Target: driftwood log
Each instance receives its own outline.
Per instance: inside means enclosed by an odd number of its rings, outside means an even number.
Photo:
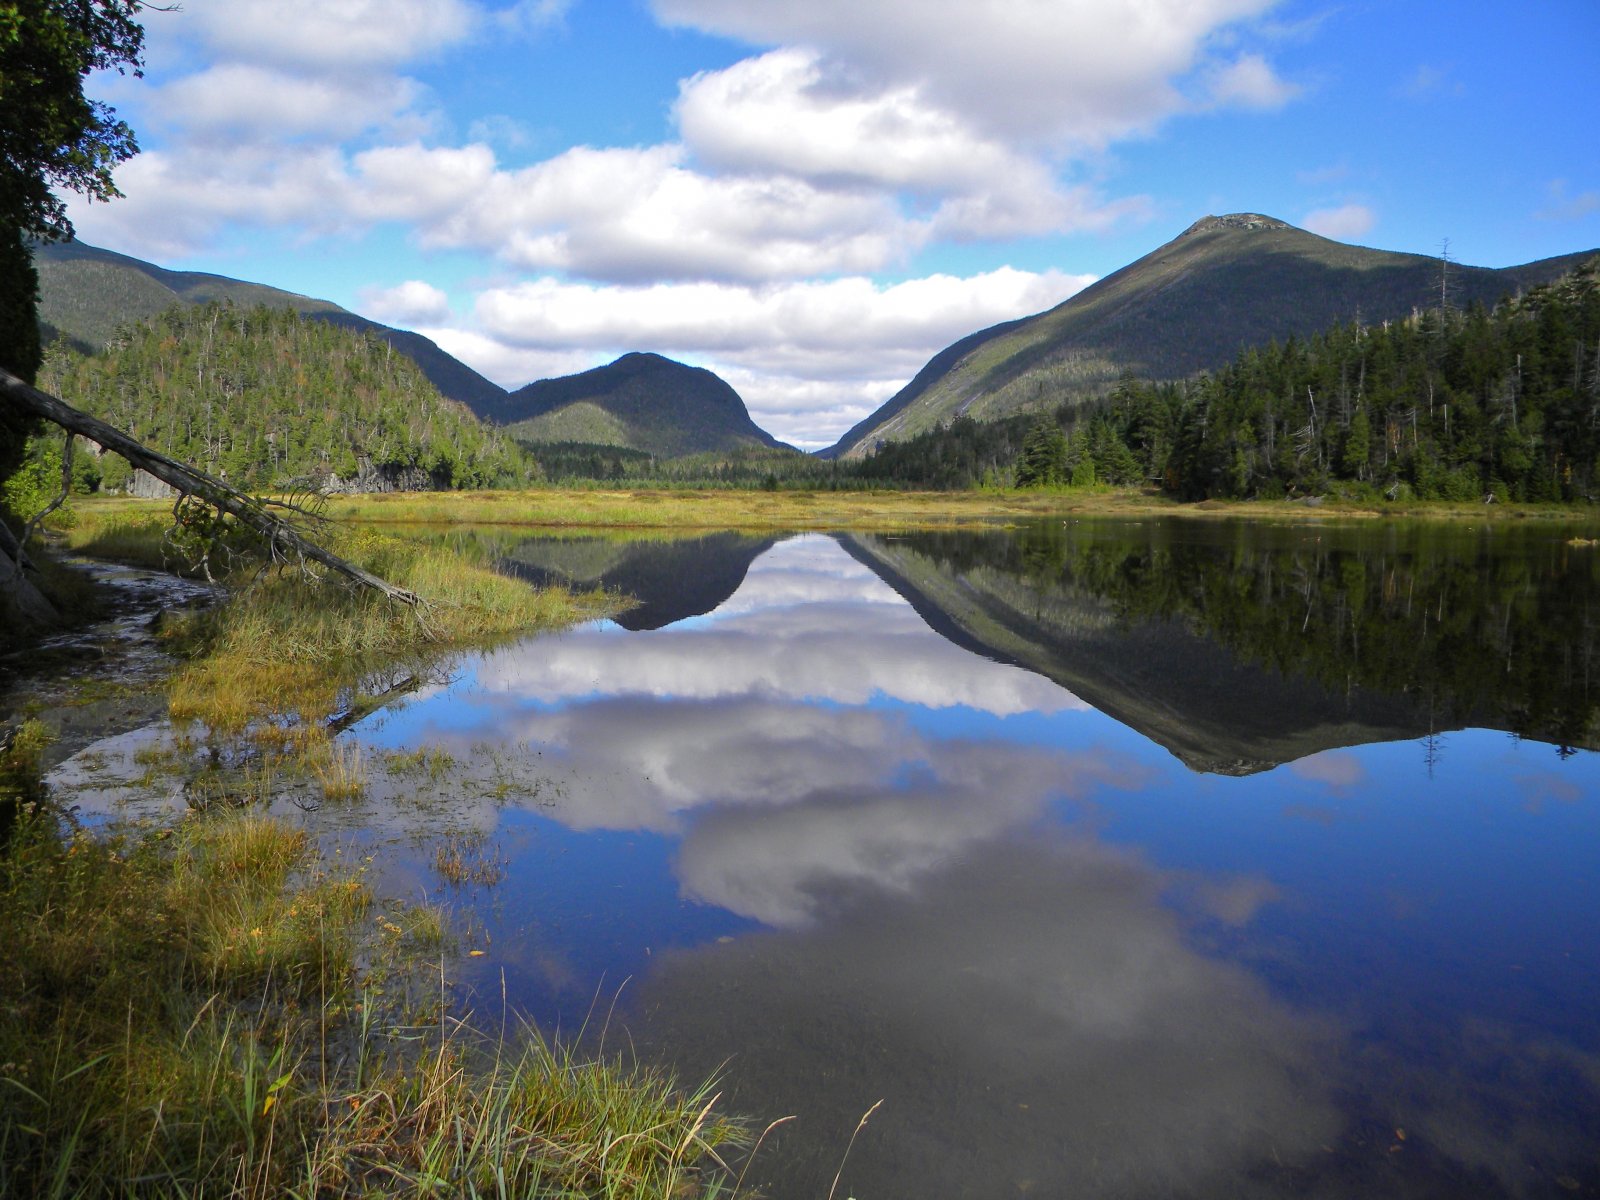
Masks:
[[[185,495],[195,496],[230,516],[262,537],[271,555],[279,561],[314,561],[360,585],[407,605],[417,606],[420,598],[411,591],[397,587],[335,555],[303,536],[283,513],[294,511],[290,506],[244,494],[223,481],[151,449],[121,431],[29,385],[0,368],[0,394],[4,401],[25,414],[45,419],[63,429],[86,438],[115,453]]]

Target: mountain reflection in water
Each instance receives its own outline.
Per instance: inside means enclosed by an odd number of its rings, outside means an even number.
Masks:
[[[510,646],[464,664],[454,684],[367,721],[355,733],[375,747],[436,745],[538,783],[520,806],[458,789],[462,815],[498,837],[509,871],[498,888],[462,892],[490,952],[456,967],[486,1009],[505,991],[540,1020],[576,1029],[596,992],[622,988],[615,1016],[638,1051],[698,1077],[724,1067],[726,1105],[764,1120],[796,1113],[762,1148],[749,1177],[772,1197],[825,1197],[860,1114],[884,1100],[851,1151],[838,1194],[874,1197],[1544,1196],[1600,1189],[1600,937],[1600,820],[1589,666],[1595,655],[1596,562],[1548,530],[1263,529],[1147,522],[974,534],[692,539],[661,546],[505,546],[504,558],[599,584],[620,563],[651,613],[685,616],[631,632],[611,622]],[[342,819],[377,828],[406,817],[380,789]]]

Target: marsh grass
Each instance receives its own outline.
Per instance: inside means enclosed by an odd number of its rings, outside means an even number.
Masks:
[[[396,964],[444,952],[449,932],[439,909],[421,905],[377,912],[361,873],[328,869],[298,828],[247,811],[200,817],[140,837],[102,840],[65,832],[40,804],[30,801],[0,860],[0,1196],[354,1197],[378,1194],[668,1197],[718,1194],[723,1177],[716,1148],[738,1140],[739,1127],[715,1115],[710,1086],[683,1091],[670,1076],[613,1057],[577,1055],[524,1028],[509,1039],[483,1041],[446,1021],[441,992],[435,1025],[387,1034],[377,989],[357,963],[389,949]]]
[[[447,779],[458,764],[456,758],[447,751],[438,747],[420,747],[411,751],[390,751],[382,753],[382,761],[385,768],[393,774],[404,776],[423,776],[433,783],[440,783]]]
[[[66,829],[38,783],[42,727],[34,721],[7,738],[0,764],[0,1024],[0,1195],[78,1197],[464,1195],[668,1197],[719,1194],[724,1188],[715,1150],[739,1131],[714,1113],[707,1089],[681,1091],[670,1077],[617,1059],[581,1058],[524,1029],[509,1042],[482,1045],[461,1032],[396,1034],[386,973],[412,978],[430,954],[441,963],[435,1014],[447,1010],[442,968],[452,940],[443,912],[425,904],[376,909],[362,873],[328,866],[299,829],[253,811],[276,790],[279,773],[316,778],[328,798],[364,785],[365,761],[332,736],[342,715],[358,710],[373,678],[420,677],[449,650],[615,611],[616,597],[532,588],[489,570],[484,557],[367,531],[344,531],[330,549],[428,600],[420,612],[284,570],[230,578],[230,603],[164,620],[160,632],[182,659],[168,696],[182,742],[139,763],[152,779],[180,772],[195,815],[173,828],[99,839]],[[68,536],[73,550],[162,567],[166,504],[85,504]],[[455,762],[440,750],[404,765],[442,780]]]
[[[123,500],[81,504],[72,524],[61,530],[68,548],[88,556],[154,569],[176,569],[163,536],[172,521],[171,505],[166,502]]]
[[[834,493],[633,489],[603,490],[542,489],[510,492],[395,494],[340,498],[330,503],[328,515],[352,524],[509,525],[562,528],[729,529],[896,528],[990,522],[998,518],[1039,514],[1060,509],[1061,499],[1037,493],[838,492]]]
[[[334,580],[283,567],[242,571],[229,578],[230,602],[163,622],[162,634],[183,661],[170,686],[170,709],[175,721],[198,721],[211,733],[229,736],[248,734],[266,744],[314,743],[314,730],[351,701],[367,672],[409,662],[420,670],[451,648],[483,644],[508,635],[559,627],[616,610],[619,601],[600,592],[578,593],[559,588],[536,589],[492,570],[483,557],[439,544],[362,529],[335,526],[324,540],[332,552],[425,599],[416,609]],[[63,532],[71,548],[82,553],[155,566],[164,564],[163,534],[171,520],[168,506],[126,501],[83,505],[73,526]]]
[[[457,888],[471,884],[487,887],[495,886],[505,878],[505,863],[487,846],[487,836],[482,833],[449,834],[435,850],[434,865],[436,871],[444,881]]]
[[[323,1186],[344,1194],[429,1194],[631,1198],[708,1197],[722,1193],[726,1171],[718,1150],[744,1142],[743,1128],[715,1115],[714,1081],[685,1092],[670,1076],[615,1056],[583,1056],[525,1027],[511,1040],[483,1043],[458,1030],[406,1071],[387,1071],[343,1099],[340,1122],[311,1167]]]
[[[1080,517],[1157,516],[1315,521],[1385,517],[1436,520],[1550,519],[1595,522],[1593,506],[1455,504],[1444,502],[1393,503],[1331,497],[1319,508],[1286,501],[1257,501],[1181,503],[1149,488],[1053,490],[794,492],[652,489],[575,490],[539,489],[522,491],[392,494],[335,498],[328,514],[342,521],[367,524],[514,525],[555,528],[720,529],[870,529],[874,531],[989,525],[1008,520],[1071,515]]]
[[[324,744],[311,758],[312,768],[319,781],[323,797],[330,801],[354,799],[362,795],[367,789],[367,770],[361,747],[356,742],[333,740]]]
[[[337,1005],[352,979],[354,925],[371,901],[364,881],[325,874],[310,858],[304,834],[277,821],[238,813],[135,838],[101,840],[62,832],[52,813],[33,803],[14,829],[0,864],[0,996],[0,1195],[263,1194],[254,1182],[274,1174],[270,1146],[290,1108],[285,1088],[309,1067],[320,1015]],[[266,1104],[267,1090],[279,1079],[284,1108]]]
[[[0,731],[0,803],[8,802],[14,805],[42,800],[45,794],[41,776],[44,753],[52,740],[51,729],[35,717],[29,717],[9,730]]]

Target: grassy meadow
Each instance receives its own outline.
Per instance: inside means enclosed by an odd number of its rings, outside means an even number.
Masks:
[[[944,527],[1056,516],[1318,519],[1414,518],[1427,519],[1549,519],[1600,522],[1600,512],[1591,506],[1465,504],[1427,501],[1371,504],[1330,500],[1316,507],[1291,501],[1227,501],[1177,502],[1153,490],[1100,487],[949,492],[869,491],[703,491],[668,489],[569,490],[545,489],[494,492],[396,493],[334,498],[327,513],[340,522],[378,527],[393,524],[523,525],[534,527],[737,529],[862,529],[880,531],[924,527]]]

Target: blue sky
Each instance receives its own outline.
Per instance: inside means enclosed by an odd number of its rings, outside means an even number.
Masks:
[[[885,400],[945,344],[992,323],[1042,310],[1170,239],[1206,213],[1261,211],[1342,241],[1419,253],[1497,267],[1600,246],[1600,2],[1587,0],[1502,4],[1183,0],[368,0],[186,0],[180,12],[150,12],[146,76],[91,81],[138,131],[145,152],[118,170],[124,200],[71,207],[82,240],[182,269],[217,271],[328,299],[387,323],[418,330],[504,386],[586,369],[632,349],[651,350],[717,370],[741,392],[759,424],[798,446],[823,447]]]

